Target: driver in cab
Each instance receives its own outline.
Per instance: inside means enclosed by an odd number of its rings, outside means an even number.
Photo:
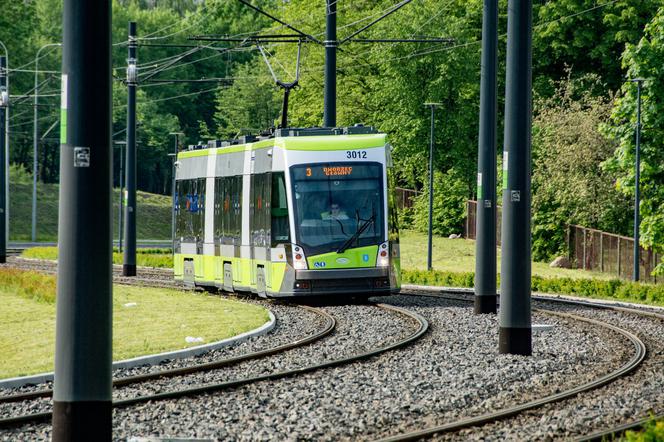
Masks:
[[[330,205],[329,211],[322,212],[320,217],[324,220],[329,220],[334,219],[341,220],[345,220],[349,219],[345,211],[341,210],[339,204],[333,201]]]

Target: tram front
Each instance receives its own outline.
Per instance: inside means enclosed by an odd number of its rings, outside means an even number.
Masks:
[[[390,222],[392,217],[388,217],[387,192],[388,188],[385,164],[380,162],[357,161],[292,165],[289,170],[290,180],[292,240],[290,255],[293,274],[285,282],[292,288],[291,295],[309,295],[342,294],[361,296],[398,292],[398,246],[389,241]]]

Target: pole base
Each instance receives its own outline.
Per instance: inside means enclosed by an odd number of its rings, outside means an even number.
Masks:
[[[474,314],[496,314],[497,310],[497,295],[487,295],[475,296],[474,301]]]
[[[133,265],[123,264],[123,276],[136,276],[136,265]]]
[[[2,264],[6,263],[6,255],[0,255],[0,263]]]
[[[111,441],[112,437],[112,401],[81,401],[69,402],[53,401],[52,427],[52,441],[56,442],[71,441]]]
[[[499,327],[499,354],[511,354],[528,356],[532,355],[532,330],[530,327],[526,328],[519,328]]]

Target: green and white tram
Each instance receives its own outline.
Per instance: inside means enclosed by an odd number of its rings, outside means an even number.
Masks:
[[[189,284],[222,288],[226,291],[253,292],[261,296],[280,297],[336,294],[361,296],[396,293],[400,287],[400,264],[396,209],[391,183],[390,147],[384,135],[369,127],[357,126],[347,128],[277,129],[272,136],[246,137],[230,142],[211,141],[207,146],[193,146],[177,155],[176,170],[174,265],[175,278]]]

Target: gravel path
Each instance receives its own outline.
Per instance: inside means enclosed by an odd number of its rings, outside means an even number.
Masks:
[[[539,439],[569,439],[589,434],[648,416],[652,411],[655,415],[664,413],[664,320],[630,315],[601,310],[591,310],[585,307],[579,307],[542,302],[536,302],[536,306],[554,310],[559,310],[607,322],[636,334],[648,347],[648,356],[642,365],[629,376],[618,380],[609,385],[556,404],[552,404],[510,419],[485,426],[480,429],[467,430],[454,435],[441,435],[438,439],[451,440],[508,440],[517,441]]]
[[[619,366],[629,357],[630,346],[622,337],[585,324],[540,314],[534,314],[534,323],[555,324],[554,330],[538,332],[534,336],[534,354],[530,358],[497,353],[497,317],[488,315],[474,316],[470,304],[451,300],[400,296],[385,301],[418,312],[430,321],[431,331],[415,344],[370,360],[273,382],[261,382],[222,392],[190,398],[162,401],[114,411],[114,439],[119,440],[142,436],[209,438],[217,440],[295,440],[299,439],[332,440],[368,440],[443,423],[521,402],[577,385]],[[393,313],[381,314],[376,307],[362,306],[326,307],[339,320],[338,332],[332,337],[304,349],[290,352],[287,358],[258,361],[197,378],[194,383],[230,378],[239,373],[257,373],[337,357],[342,353],[355,353],[403,335],[405,328],[412,327]],[[25,431],[0,433],[2,440],[30,440],[48,437],[50,429],[46,424]],[[171,387],[170,382],[160,388]]]

